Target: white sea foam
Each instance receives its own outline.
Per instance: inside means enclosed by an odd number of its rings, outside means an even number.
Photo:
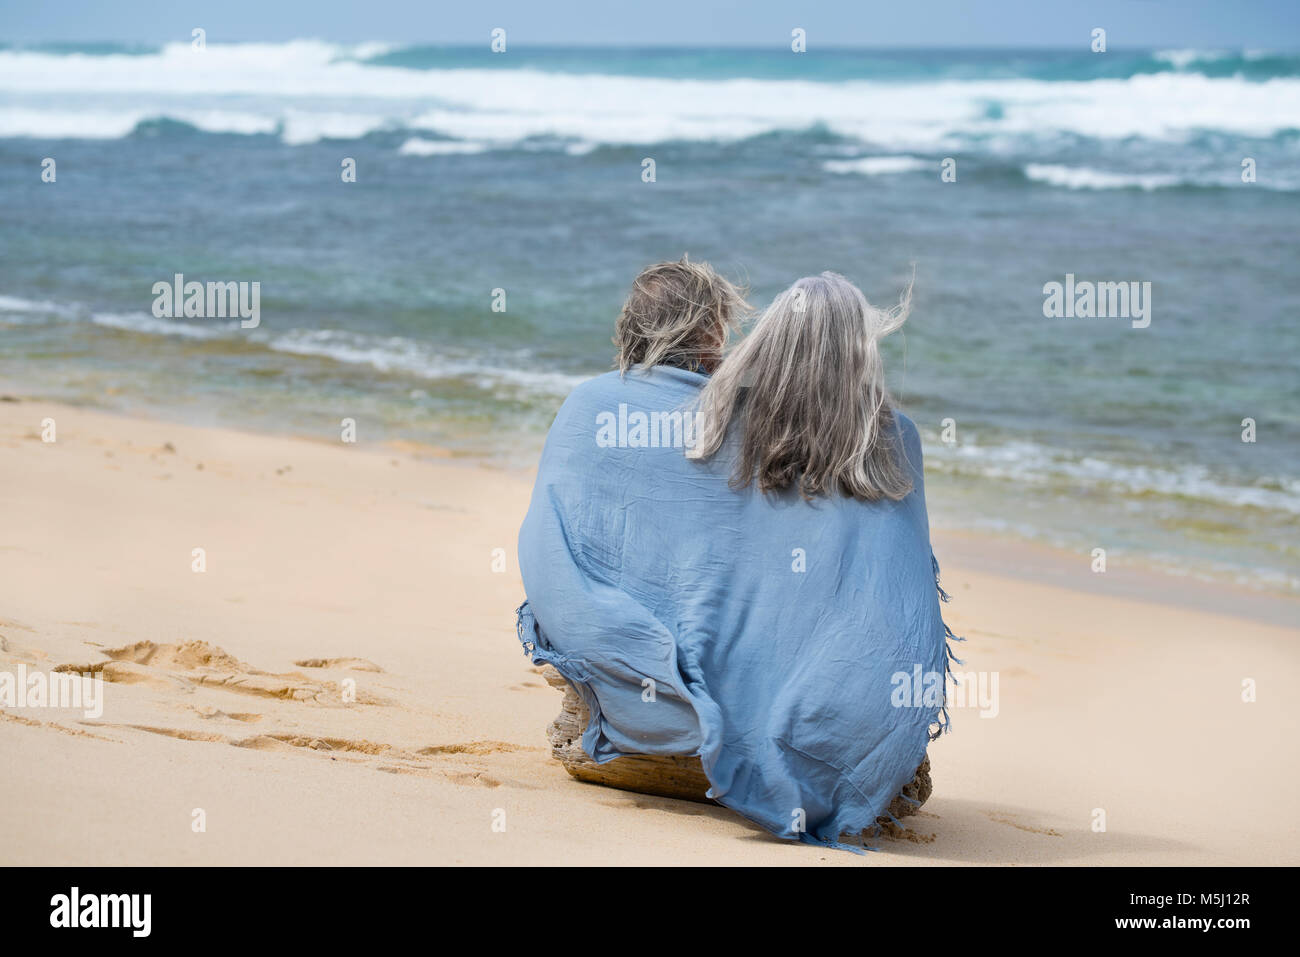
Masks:
[[[295,145],[313,143],[323,139],[351,140],[360,138],[379,130],[398,125],[396,120],[377,115],[319,110],[291,109],[284,112],[280,118],[281,138],[286,144]]]
[[[1204,465],[1188,464],[1173,468],[1139,463],[1109,461],[1043,445],[1032,441],[1012,440],[993,445],[981,445],[976,441],[964,441],[960,446],[949,446],[939,443],[929,447],[928,462],[939,470],[1037,485],[1077,483],[1081,485],[1106,487],[1133,494],[1171,495],[1207,501],[1230,507],[1257,507],[1300,515],[1300,480],[1292,478],[1260,479],[1258,484],[1236,484],[1212,474]]]
[[[188,322],[182,320],[160,319],[146,313],[111,313],[97,312],[90,315],[91,322],[97,325],[143,335],[154,335],[175,336],[193,339],[213,339],[240,327],[238,323]]]
[[[280,353],[366,366],[381,372],[406,374],[430,380],[460,380],[496,392],[500,387],[553,397],[563,397],[588,377],[536,368],[536,360],[524,352],[487,357],[467,351],[458,351],[399,336],[375,336],[341,330],[297,328],[278,333],[267,329],[243,330],[238,321],[165,319],[146,312],[88,311],[79,304],[37,300],[0,293],[0,314],[21,322],[26,317],[52,316],[69,322],[88,319],[93,325],[138,335],[213,341],[223,339],[240,340]]]
[[[476,154],[487,151],[490,147],[485,143],[456,141],[433,141],[414,137],[405,141],[399,148],[398,152],[403,155],[423,156]]]
[[[1052,82],[1024,78],[971,81],[886,82],[857,80],[829,83],[787,79],[678,79],[613,75],[578,75],[531,70],[453,69],[414,70],[359,62],[358,50],[313,40],[275,44],[210,44],[202,53],[177,43],[150,54],[93,56],[16,50],[0,51],[0,92],[8,102],[0,120],[0,136],[124,137],[142,120],[165,116],[212,132],[280,132],[288,143],[308,143],[324,137],[354,138],[379,129],[410,127],[461,140],[509,144],[537,135],[595,144],[647,144],[675,140],[735,140],[775,131],[801,131],[818,124],[840,135],[917,151],[951,145],[967,137],[1078,135],[1108,139],[1131,137],[1176,140],[1198,129],[1265,137],[1295,125],[1300,109],[1300,79],[1288,77],[1259,82],[1182,72],[1137,75],[1129,78]]]
[[[534,360],[523,354],[491,360],[467,352],[457,353],[399,336],[379,337],[331,329],[293,329],[279,334],[263,330],[247,334],[237,322],[194,321],[159,319],[147,313],[94,312],[90,317],[92,324],[139,335],[178,337],[194,340],[240,339],[283,354],[331,360],[348,365],[363,365],[383,373],[404,374],[433,381],[458,380],[493,393],[508,390],[553,397],[563,397],[587,377],[531,368]],[[0,297],[1,312],[12,297]],[[506,359],[515,359],[518,364],[507,364]]]
[[[299,329],[273,336],[259,337],[268,348],[278,352],[331,359],[340,363],[364,365],[385,373],[402,373],[433,380],[463,379],[491,391],[501,384],[536,393],[564,396],[587,377],[577,376],[528,368],[532,360],[525,356],[519,356],[519,367],[513,367],[466,354],[457,355],[404,337],[374,337],[338,330],[317,330]]]
[[[357,44],[340,53],[339,59],[351,59],[362,61],[382,56],[391,52],[395,49],[394,45],[388,43],[371,41]]]
[[[1024,176],[1029,180],[1072,190],[1098,190],[1137,189],[1148,191],[1186,186],[1214,188],[1243,188],[1238,169],[1231,167],[1188,173],[1124,173],[1057,164],[1028,164],[1023,167]],[[1300,191],[1300,177],[1293,168],[1276,169],[1271,167],[1269,173],[1248,187],[1283,192]]]
[[[1122,174],[1102,171],[1087,167],[1076,167],[1048,164],[1029,164],[1023,168],[1028,179],[1074,190],[1085,189],[1099,190],[1135,188],[1149,191],[1176,186],[1185,182],[1177,176],[1165,174]]]
[[[838,174],[855,174],[872,176],[911,172],[933,166],[937,171],[938,165],[913,156],[881,156],[844,160],[827,160],[822,165],[826,171]]]
[[[0,137],[10,137],[90,139],[118,139],[130,134],[148,120],[166,119],[187,124],[205,132],[247,135],[276,133],[282,127],[283,119],[253,112],[215,109],[107,109],[95,111],[80,109],[35,109],[13,108],[0,112]]]
[[[1221,60],[1230,55],[1222,51],[1211,51],[1192,49],[1169,49],[1158,51],[1154,54],[1154,59],[1169,64],[1178,70],[1184,70],[1196,63],[1207,63]]]
[[[23,298],[0,294],[0,313],[42,316],[52,315],[62,318],[72,318],[80,312],[80,306],[68,303],[59,303],[43,300],[31,300]]]

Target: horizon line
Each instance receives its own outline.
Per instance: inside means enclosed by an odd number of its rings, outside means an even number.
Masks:
[[[744,43],[662,43],[510,41],[511,48],[534,50],[680,51],[685,50],[699,51],[790,52],[787,44],[759,45]],[[923,45],[899,43],[868,45],[819,45],[798,55],[805,56],[819,52],[843,53],[864,52],[945,52],[949,51],[1091,53],[1086,43],[1070,46],[1014,44],[945,44]],[[490,53],[487,41],[391,41],[373,38],[348,40],[331,39],[320,36],[296,36],[283,39],[249,38],[207,40],[207,45],[276,44],[309,41],[343,45],[384,44],[396,49],[447,49],[466,50],[483,49]],[[1109,44],[1107,52],[1158,52],[1166,50],[1187,50],[1208,53],[1300,54],[1300,47],[1190,46],[1169,43],[1160,45],[1138,46]],[[152,41],[135,39],[17,40],[0,39],[0,47],[9,48],[108,45],[160,47],[175,43],[189,44],[188,36],[168,40]]]

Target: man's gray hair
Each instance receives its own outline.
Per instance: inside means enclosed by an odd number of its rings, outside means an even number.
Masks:
[[[711,371],[719,360],[728,337],[735,329],[740,315],[749,310],[742,291],[721,276],[706,262],[693,263],[685,257],[675,262],[661,262],[646,268],[638,275],[617,320],[613,342],[617,348],[616,363],[623,374],[636,364],[648,367],[661,364]]]

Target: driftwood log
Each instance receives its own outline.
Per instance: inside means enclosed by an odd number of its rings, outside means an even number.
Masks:
[[[698,756],[673,756],[629,755],[601,765],[592,760],[581,747],[581,739],[589,719],[589,711],[577,692],[555,668],[545,665],[541,676],[552,686],[565,692],[560,712],[549,727],[547,733],[554,756],[569,774],[578,780],[641,793],[705,803],[714,803],[704,796],[710,786]],[[899,819],[916,813],[932,792],[929,759],[926,755],[909,784],[902,790],[912,801],[896,796],[888,808],[889,813]],[[887,817],[880,817],[877,822],[892,832],[898,829]]]

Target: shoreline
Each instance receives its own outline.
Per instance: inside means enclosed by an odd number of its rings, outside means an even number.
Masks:
[[[1084,558],[937,528],[934,537],[964,669],[999,676],[1001,700],[995,720],[957,708],[954,731],[931,746],[936,790],[906,838],[885,840],[865,859],[771,840],[730,812],[579,784],[551,758],[544,734],[561,701],[518,650],[512,613],[522,597],[513,542],[531,491],[531,477],[458,457],[425,457],[425,451],[202,427],[27,399],[0,403],[0,454],[7,487],[1,503],[0,671],[84,667],[105,676],[104,714],[94,719],[60,709],[0,708],[0,737],[8,771],[0,782],[0,864],[456,863],[1027,864],[1296,864],[1300,850],[1286,798],[1300,781],[1287,689],[1298,672],[1295,616],[1286,628],[1264,620],[1257,598],[1191,581],[1154,588],[1143,575],[1119,565],[1093,576]],[[37,434],[46,415],[57,421],[57,441],[46,445]],[[1245,678],[1258,683],[1258,701],[1240,700]],[[191,570],[195,547],[204,547],[205,572]],[[1092,830],[1097,808],[1107,813],[1107,831]],[[204,811],[206,831],[191,830],[194,811]],[[497,810],[509,821],[504,833],[491,829]]]
[[[1142,555],[1111,554],[1107,572],[1099,575],[1090,571],[1090,556],[1057,543],[1021,534],[939,524],[931,515],[931,529],[935,551],[944,565],[943,553],[950,551],[968,564],[991,563],[998,571],[1029,583],[1052,584],[1099,594],[1122,594],[1134,598],[1193,607],[1210,612],[1220,611],[1283,627],[1300,624],[1300,597],[1281,590],[1191,572],[1176,575],[1167,561],[1155,562]],[[188,421],[162,416],[156,407],[139,405],[128,409],[84,405],[10,392],[0,394],[0,408],[26,405],[57,410],[63,409],[158,425],[218,431],[335,447],[343,444],[319,434],[289,429],[265,430],[246,423],[228,425]],[[415,461],[483,469],[520,479],[531,487],[542,442],[537,440],[536,453],[525,458],[490,455],[478,450],[453,448],[397,437],[357,443],[355,449],[407,457]]]

